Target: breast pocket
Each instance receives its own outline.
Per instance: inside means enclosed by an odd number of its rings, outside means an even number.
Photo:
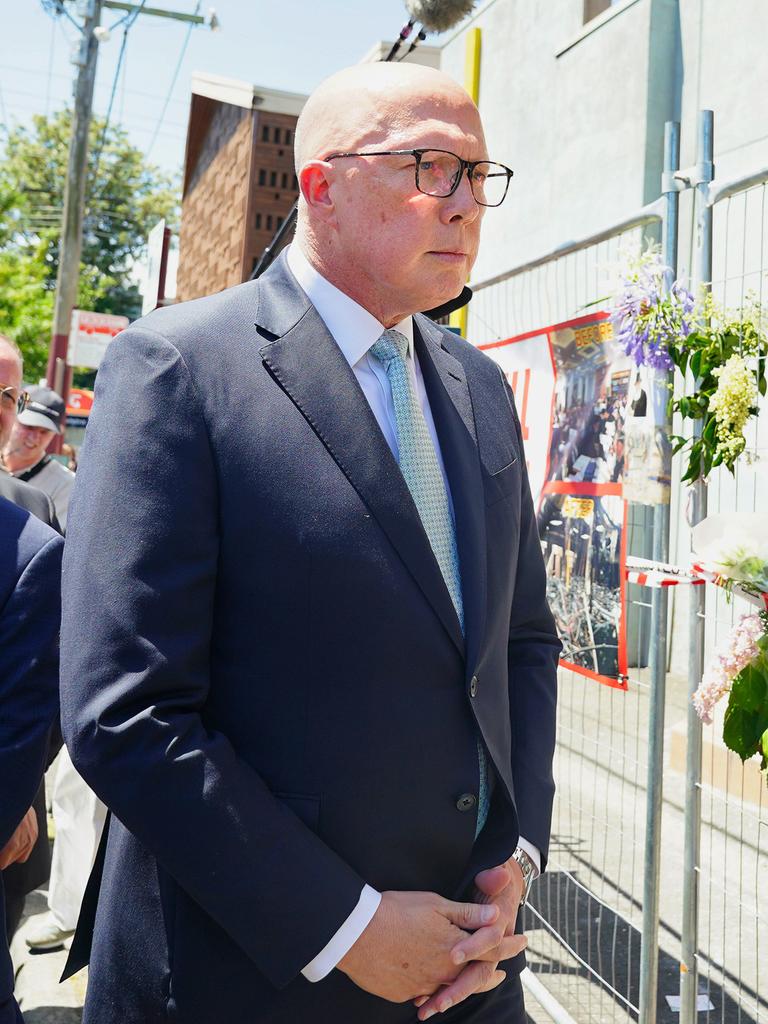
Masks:
[[[492,472],[488,468],[485,460],[483,460],[483,479],[486,505],[491,506],[502,500],[519,494],[521,477],[519,459],[516,454],[506,453],[506,463],[501,464],[499,468]]]

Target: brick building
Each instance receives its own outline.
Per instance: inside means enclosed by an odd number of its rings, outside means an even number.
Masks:
[[[194,74],[184,165],[177,298],[182,301],[218,291],[249,279],[253,267],[298,196],[293,159],[293,138],[296,121],[307,96],[268,89],[214,75]]]

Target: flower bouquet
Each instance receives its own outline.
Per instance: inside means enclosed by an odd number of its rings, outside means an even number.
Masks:
[[[672,393],[668,412],[679,412],[683,420],[702,420],[701,435],[696,439],[673,435],[673,453],[687,448],[688,463],[682,481],[692,483],[702,477],[706,478],[713,468],[723,464],[733,473],[736,462],[746,448],[745,430],[750,417],[757,415],[758,396],[766,394],[766,360],[768,356],[768,342],[762,328],[763,312],[758,304],[751,302],[740,317],[722,310],[708,292],[697,303],[690,291],[677,281],[665,292],[664,283],[668,271],[656,249],[651,248],[629,265],[613,307],[611,319],[618,342],[639,366],[644,365],[664,372],[675,367],[684,375],[689,368],[695,381],[693,394]]]

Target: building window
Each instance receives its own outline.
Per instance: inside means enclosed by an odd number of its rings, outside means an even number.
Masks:
[[[260,230],[262,226],[262,215],[260,212],[255,214],[255,226],[256,230]]]
[[[279,230],[283,223],[284,218],[282,216],[278,216],[276,220],[276,226],[278,230]]]
[[[285,143],[286,145],[290,145],[292,140],[292,134],[291,130],[287,129],[286,128],[285,135]]]
[[[277,172],[273,170],[270,174],[270,186],[273,187],[276,185],[277,179]]]
[[[280,142],[280,128],[275,126],[273,136],[273,140],[276,144]]]
[[[258,183],[261,187],[266,185],[266,169],[260,169],[258,177]]]
[[[584,0],[584,22],[585,24],[597,17],[604,12],[622,0]]]
[[[266,220],[266,227],[268,231],[272,231],[273,225],[273,220],[272,215],[267,215]]]
[[[288,186],[288,175],[285,171],[281,177],[281,187],[285,190]]]
[[[269,125],[264,125],[262,129],[262,142],[269,142]]]

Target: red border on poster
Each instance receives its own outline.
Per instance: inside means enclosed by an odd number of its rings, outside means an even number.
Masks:
[[[623,503],[619,574],[619,590],[620,610],[617,640],[618,678],[607,676],[561,658],[559,663],[566,668],[609,687],[626,690],[628,665],[626,626],[626,574],[627,510],[626,503]],[[556,390],[553,386],[550,410],[550,434],[546,447],[547,454],[541,494],[533,497],[539,508],[545,494],[563,494],[602,497],[623,495],[622,483],[616,482],[598,484],[581,481],[549,481],[551,441],[551,425],[554,414]],[[477,346],[491,355],[492,350],[501,348],[536,337],[546,338],[553,375],[553,379],[557,380],[557,367],[552,340],[552,333],[568,328],[572,329],[603,322],[610,317],[604,310],[596,312],[501,340]],[[522,421],[526,421],[526,410],[522,409]]]

